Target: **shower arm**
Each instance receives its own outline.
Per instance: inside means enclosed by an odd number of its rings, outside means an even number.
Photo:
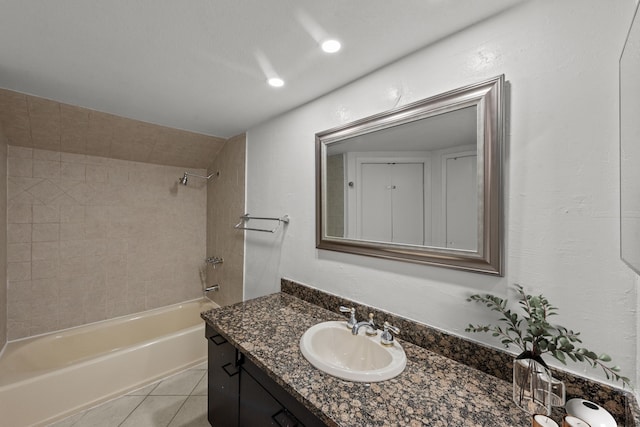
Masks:
[[[191,176],[198,177],[202,179],[208,180],[215,175],[217,177],[219,177],[220,173],[219,171],[214,172],[211,174],[207,176],[198,175],[198,174],[191,173],[184,171],[183,176],[179,178],[178,182],[181,184],[186,186],[188,181],[188,177]]]
[[[219,172],[214,172],[207,176],[204,176],[192,173],[186,172],[183,173],[188,176],[193,176],[208,180],[209,179],[215,175],[216,176],[220,175],[219,174]]]

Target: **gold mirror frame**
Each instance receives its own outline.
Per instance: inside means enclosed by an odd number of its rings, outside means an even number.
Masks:
[[[316,146],[316,247],[320,249],[424,264],[499,276],[503,275],[502,173],[504,126],[504,75],[489,80],[457,89],[315,134]],[[477,106],[477,156],[478,184],[480,192],[478,203],[478,247],[476,251],[371,241],[329,236],[326,231],[327,225],[327,156],[327,149],[331,144],[355,137],[362,137],[369,133],[457,110],[472,106]]]

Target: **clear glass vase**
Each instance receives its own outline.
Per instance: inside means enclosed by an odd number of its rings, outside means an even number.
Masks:
[[[513,366],[513,400],[519,408],[530,414],[541,414],[550,415],[552,403],[552,384],[554,380],[549,369],[540,357],[532,357],[528,351],[515,358]]]

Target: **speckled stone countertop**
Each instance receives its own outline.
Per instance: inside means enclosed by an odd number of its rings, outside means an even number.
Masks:
[[[376,383],[358,383],[341,380],[316,369],[304,358],[299,349],[299,340],[306,329],[322,321],[345,319],[339,315],[285,293],[278,293],[202,313],[203,319],[310,410],[330,426],[463,426],[522,427],[531,425],[531,418],[511,402],[512,384],[400,339],[407,357],[406,369],[398,376],[388,381]]]

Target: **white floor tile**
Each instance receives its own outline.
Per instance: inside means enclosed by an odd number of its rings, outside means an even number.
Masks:
[[[162,381],[150,394],[152,396],[174,396],[179,395],[188,396],[196,387],[204,375],[205,371],[199,370],[188,370],[170,377]]]
[[[73,424],[73,427],[94,427],[98,426],[105,427],[117,427],[125,420],[144,399],[144,396],[124,396],[87,411],[77,423]]]
[[[121,425],[123,427],[166,427],[171,421],[186,400],[187,396],[147,396],[144,400]]]
[[[207,364],[205,363],[131,392],[119,398],[72,416],[53,424],[47,427],[167,427],[171,422],[170,427],[210,427],[207,420]]]
[[[207,396],[190,396],[169,425],[169,427],[210,427],[207,418]]]
[[[155,388],[159,383],[160,382],[156,382],[154,383],[149,385],[132,391],[127,394],[127,395],[136,396],[146,396],[150,394]]]
[[[206,374],[205,374],[195,388],[191,393],[192,396],[207,396],[208,394],[208,378]]]

